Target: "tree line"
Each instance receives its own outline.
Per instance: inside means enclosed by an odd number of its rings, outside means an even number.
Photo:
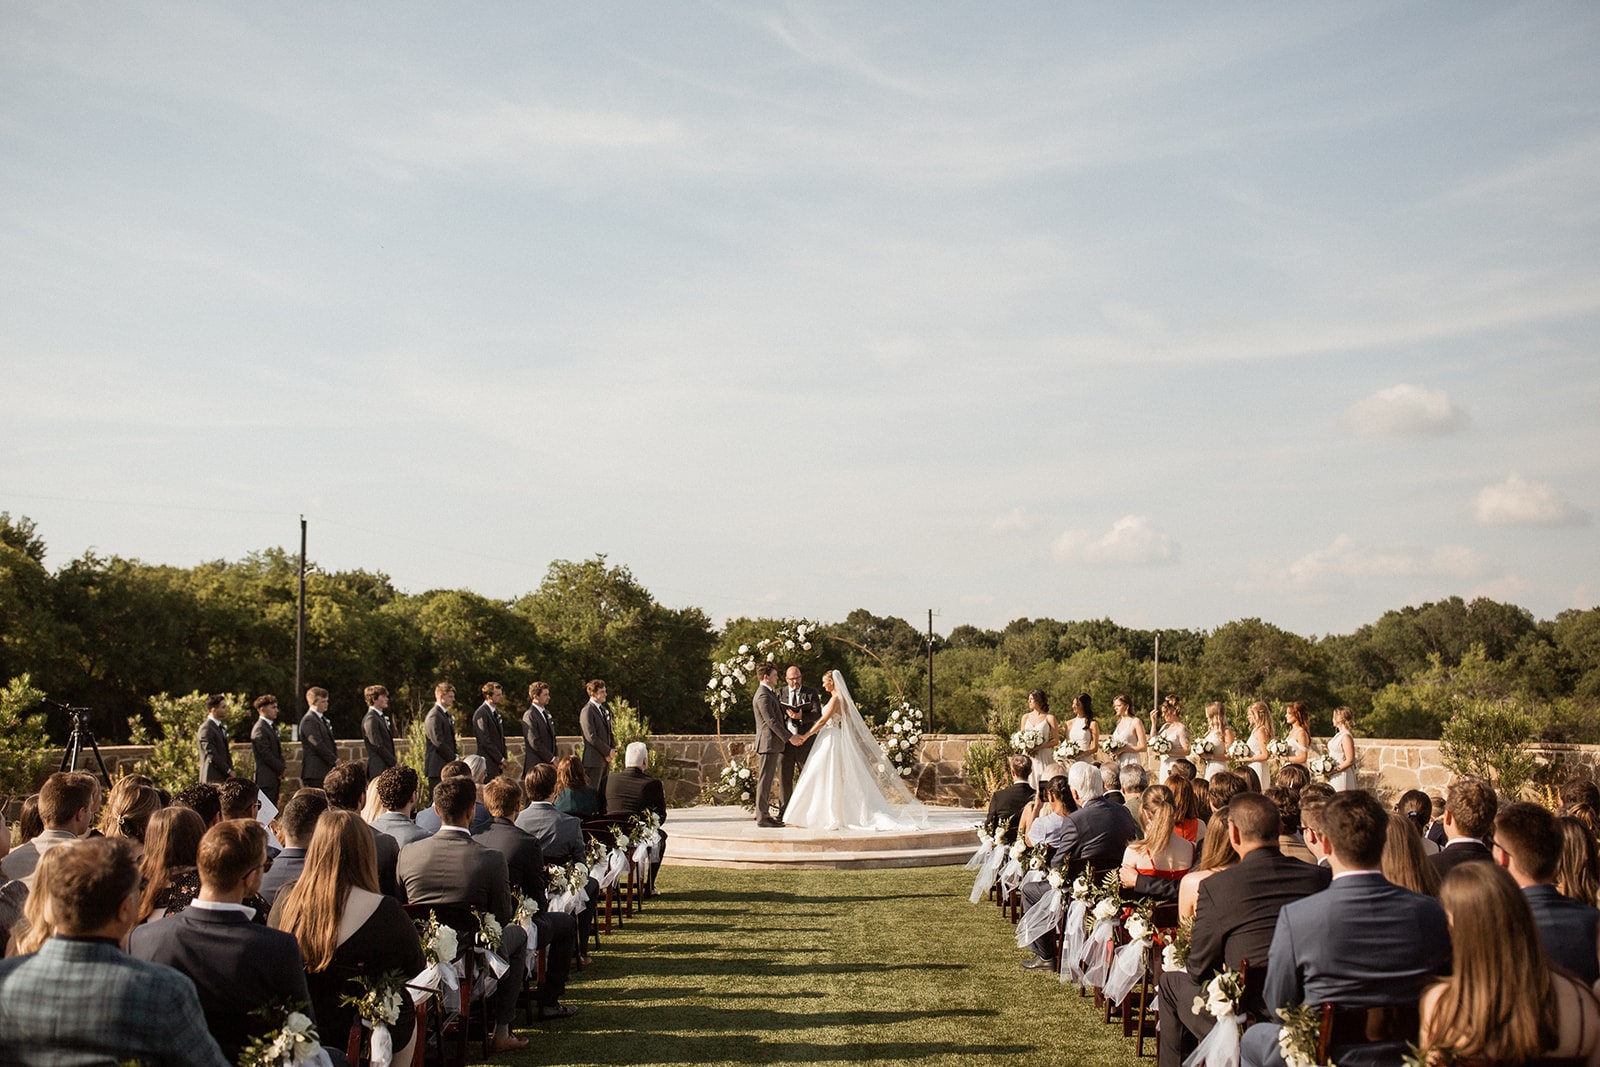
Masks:
[[[1352,633],[1306,638],[1254,617],[1209,630],[1129,628],[1108,620],[1017,619],[997,631],[964,625],[932,638],[933,732],[975,733],[1001,728],[1021,712],[1027,691],[1041,688],[1064,715],[1073,694],[1087,692],[1103,716],[1118,692],[1149,709],[1159,636],[1161,695],[1176,694],[1195,717],[1206,701],[1303,700],[1312,707],[1314,732],[1327,734],[1333,708],[1350,705],[1365,736],[1436,737],[1464,701],[1512,706],[1547,741],[1600,741],[1600,608],[1570,610],[1543,621],[1513,603],[1454,598],[1390,611]],[[531,680],[551,683],[556,713],[572,724],[587,678],[602,677],[661,733],[707,733],[716,726],[703,696],[712,662],[779,629],[788,620],[740,618],[718,630],[702,609],[662,606],[627,570],[599,555],[583,561],[554,560],[537,590],[504,601],[457,589],[403,593],[382,572],[309,570],[304,683],[329,689],[336,732],[355,736],[366,684],[386,684],[402,720],[427,710],[437,680],[453,681],[466,704],[483,681],[498,680],[518,705]],[[293,687],[298,560],[279,547],[184,568],[89,552],[51,572],[45,565],[45,544],[31,521],[0,512],[0,682],[25,675],[54,701],[93,708],[95,730],[107,744],[126,739],[134,722],[151,723],[151,698],[197,690],[243,694],[274,693],[293,718],[302,704]],[[814,685],[828,667],[843,670],[864,713],[881,719],[891,701],[928,705],[929,636],[904,620],[857,609],[840,621],[823,620],[823,638],[794,658]],[[46,730],[58,742],[70,727],[63,712],[47,711]],[[741,706],[724,728],[747,731],[749,711]]]

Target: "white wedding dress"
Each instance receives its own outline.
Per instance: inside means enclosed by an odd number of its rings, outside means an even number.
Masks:
[[[834,712],[820,728],[794,789],[784,819],[786,824],[820,830],[906,830],[926,827],[927,809],[911,795],[860,715],[839,672],[833,671],[830,675],[834,683]]]

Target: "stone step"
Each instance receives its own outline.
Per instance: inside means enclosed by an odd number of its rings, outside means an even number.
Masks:
[[[763,828],[755,825],[752,813],[738,807],[695,807],[671,810],[665,828],[670,836],[663,864],[738,868],[815,869],[879,868],[964,864],[977,846],[976,826],[982,821],[983,812],[973,809],[931,807],[927,827],[904,831],[816,831],[801,827]]]

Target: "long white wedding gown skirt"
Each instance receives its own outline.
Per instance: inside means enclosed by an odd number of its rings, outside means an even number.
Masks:
[[[885,794],[872,770],[863,764],[837,725],[830,724],[819,732],[797,782],[784,818],[786,823],[812,829],[843,830],[907,830],[919,828],[926,824],[926,809],[907,794],[908,803],[897,803]]]

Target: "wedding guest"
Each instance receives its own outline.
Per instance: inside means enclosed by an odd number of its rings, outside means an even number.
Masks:
[[[1208,729],[1201,739],[1204,744],[1204,765],[1199,770],[1199,776],[1209,779],[1217,773],[1229,769],[1227,749],[1237,738],[1228,723],[1224,706],[1221,702],[1210,702],[1205,707],[1204,712]]]
[[[1538,804],[1519,802],[1498,810],[1492,851],[1496,862],[1506,869],[1526,898],[1547,957],[1552,962],[1566,968],[1592,987],[1600,977],[1600,911],[1591,905],[1561,895],[1554,884],[1563,848],[1562,830],[1556,817]]]
[[[354,761],[339,761],[329,770],[324,781],[324,789],[330,809],[358,812],[364,800],[367,783],[366,772],[362,764]],[[369,825],[368,830],[373,835],[380,892],[392,895],[397,894],[396,866],[400,844],[392,837]]]
[[[610,764],[615,752],[615,744],[611,712],[607,706],[608,689],[604,680],[594,679],[585,685],[589,700],[580,711],[579,723],[583,744],[582,763],[587,779],[603,794]]]
[[[391,722],[387,714],[389,692],[383,685],[369,685],[362,691],[366,706],[361,725],[366,762],[366,773],[369,780],[374,779],[384,771],[398,763]]]
[[[1592,834],[1578,818],[1571,816],[1560,816],[1559,821],[1563,841],[1562,850],[1555,877],[1555,885],[1562,895],[1585,904],[1600,906],[1600,848]]]
[[[1164,781],[1171,775],[1174,763],[1189,756],[1192,739],[1189,729],[1182,721],[1182,706],[1175,696],[1169,695],[1162,702],[1159,711],[1161,721],[1158,728],[1156,720],[1157,712],[1152,712],[1151,733],[1171,742],[1170,750],[1159,758],[1157,777],[1158,781]]]
[[[1574,817],[1584,825],[1592,836],[1600,840],[1600,786],[1588,778],[1578,777],[1565,781],[1560,790],[1561,804],[1557,811],[1557,815]]]
[[[473,714],[472,725],[477,746],[476,753],[483,758],[486,764],[485,779],[499,776],[507,756],[503,723],[499,709],[504,700],[503,690],[499,682],[486,682],[480,689],[484,700]]]
[[[1213,811],[1213,807],[1210,798],[1210,780],[1195,778],[1188,783],[1194,795],[1195,805],[1195,817],[1200,821],[1202,834],[1204,825],[1209,819]]]
[[[141,897],[138,915],[140,924],[178,914],[187,909],[199,895],[202,887],[197,866],[199,846],[208,828],[197,813],[182,805],[174,805],[157,812],[151,819],[147,833],[146,849],[141,871],[145,886]],[[242,904],[251,910],[253,922],[265,924],[271,905],[256,891],[246,896]]]
[[[201,782],[219,783],[233,774],[233,766],[227,726],[223,718],[226,708],[226,696],[222,694],[212,694],[206,698],[207,715],[202,721],[197,732],[196,741],[199,760],[199,778]]]
[[[1140,806],[1147,787],[1147,772],[1141,764],[1128,764],[1119,769],[1119,784],[1129,811],[1134,817],[1136,825],[1139,821]]]
[[[400,847],[429,836],[428,832],[417,826],[413,818],[420,783],[415,770],[405,765],[399,765],[383,771],[376,780],[376,797],[381,812],[372,823],[375,829],[392,837]]]
[[[527,769],[538,763],[554,763],[557,753],[557,740],[552,717],[548,709],[550,698],[550,687],[546,682],[534,681],[527,687],[530,706],[522,717],[525,746],[524,762]]]
[[[1011,784],[993,794],[986,813],[985,830],[993,835],[998,829],[1000,843],[1009,845],[1015,841],[1024,809],[1036,798],[1036,791],[1031,782],[1033,767],[1030,757],[1020,754],[1013,754],[1007,757],[1006,765],[1012,779]]]
[[[1061,851],[1064,857],[1075,860],[1096,871],[1109,871],[1119,867],[1129,841],[1135,837],[1137,829],[1126,807],[1109,802],[1102,795],[1102,780],[1097,768],[1086,762],[1075,762],[1068,770],[1069,787],[1079,809],[1070,816],[1062,836]]]
[[[582,858],[585,850],[580,819],[558,811],[552,802],[556,783],[556,769],[549,764],[539,764],[530,769],[524,777],[523,786],[529,805],[516,817],[515,824],[536,838],[549,862],[564,863]]]
[[[15,827],[12,845],[13,849],[31,841],[43,831],[44,827],[39,812],[40,793],[33,793],[24,798]]]
[[[282,747],[276,724],[279,708],[275,695],[260,695],[252,702],[257,715],[251,729],[251,744],[254,761],[254,782],[275,808],[279,802],[282,778],[287,765],[282,753]]]
[[[1232,771],[1223,771],[1208,781],[1208,799],[1213,813],[1220,813],[1226,810],[1233,796],[1241,792],[1249,791],[1244,777]],[[1208,830],[1206,836],[1210,836]]]
[[[662,782],[646,772],[649,756],[648,747],[643,741],[630,742],[624,751],[624,770],[607,777],[604,813],[608,815],[638,815],[652,811],[663,824],[667,820],[667,809]],[[662,829],[659,844],[651,859],[646,894],[656,896],[655,883],[667,842],[667,833]]]
[[[255,820],[260,813],[260,791],[253,781],[233,777],[218,785],[218,800],[221,820],[246,819]]]
[[[578,757],[569,755],[556,761],[557,777],[557,796],[555,802],[557,810],[577,816],[581,819],[600,814],[602,802],[596,790],[589,785],[581,762]]]
[[[486,763],[482,757],[474,754],[441,767],[441,781],[456,777],[464,777],[473,782],[479,798],[473,817],[472,831],[476,832],[489,824],[491,817],[486,806],[482,803],[482,783],[485,779]],[[438,815],[431,806],[416,812],[415,824],[429,835],[436,833],[441,824]]]
[[[1416,789],[1404,791],[1396,803],[1395,810],[1407,817],[1421,836],[1425,854],[1434,855],[1440,851],[1440,847],[1428,835],[1433,822],[1432,813],[1432,802],[1426,793]]]
[[[1203,837],[1203,826],[1201,822],[1201,809],[1195,793],[1193,781],[1176,775],[1167,780],[1166,787],[1171,791],[1175,811],[1174,834],[1194,844],[1200,844]]]
[[[1328,753],[1335,761],[1335,766],[1329,777],[1329,782],[1336,791],[1348,791],[1357,788],[1356,749],[1353,732],[1354,716],[1353,710],[1345,705],[1335,709],[1332,717],[1336,732],[1328,744]]]
[[[1424,836],[1436,843],[1442,851],[1445,846],[1447,839],[1442,822],[1445,809],[1445,797],[1435,795],[1430,797],[1431,809],[1431,822]]]
[[[242,819],[224,821],[210,828],[200,842],[197,859],[201,891],[184,912],[166,921],[146,924],[132,930],[127,949],[133,957],[172,967],[193,980],[210,1033],[230,1061],[237,1059],[244,1044],[277,1029],[281,1018],[261,1017],[262,1008],[310,1002],[300,953],[293,937],[252,922],[254,911],[242,902],[259,891],[262,874],[268,866],[266,830],[258,823]]]
[[[1239,768],[1238,773],[1246,779],[1248,790],[1255,792],[1263,792],[1263,786],[1259,775],[1255,767],[1243,766]]]
[[[1180,777],[1192,783],[1199,777],[1195,764],[1187,758],[1180,758],[1172,761],[1168,778],[1175,777]]]
[[[1323,891],[1330,882],[1330,872],[1282,856],[1277,847],[1281,826],[1276,805],[1259,793],[1245,791],[1232,796],[1226,812],[1228,838],[1239,862],[1208,876],[1199,886],[1186,969],[1162,973],[1159,983],[1161,1017],[1182,1023],[1169,1028],[1164,1022],[1158,1041],[1159,1067],[1178,1067],[1216,1022],[1209,1014],[1195,1014],[1192,1004],[1201,986],[1226,967],[1239,973],[1247,963],[1259,968],[1268,958],[1283,907]],[[1242,1004],[1243,1009],[1265,1014],[1265,1003],[1258,1001]],[[1267,982],[1272,984],[1277,960],[1273,959],[1267,970]]]
[[[1329,1060],[1348,1067],[1398,1067],[1414,1028],[1407,1030],[1404,1010],[1374,1014],[1366,1009],[1414,1006],[1426,982],[1449,968],[1450,932],[1438,901],[1388,883],[1380,869],[1389,815],[1370,793],[1343,792],[1328,801],[1322,812],[1325,834],[1319,847],[1331,864],[1334,880],[1325,891],[1284,905],[1279,913],[1269,954],[1264,1003],[1269,1010],[1318,1002],[1336,1004]],[[1278,1043],[1279,1024],[1262,1022],[1250,1027],[1241,1041],[1243,1063],[1252,1067],[1282,1067],[1284,1062]],[[1221,874],[1202,886],[1202,894],[1216,886]]]
[[[221,795],[217,784],[201,782],[191,785],[179,791],[173,798],[174,804],[187,807],[196,812],[208,828],[222,819]]]
[[[1510,876],[1494,864],[1464,863],[1451,870],[1441,886],[1441,900],[1451,925],[1453,972],[1424,991],[1420,1006],[1420,1046],[1426,1055],[1441,1054],[1446,1062],[1518,1063],[1553,1062],[1600,1065],[1600,1005],[1590,990],[1571,975],[1550,969],[1530,908]]]
[[[1048,696],[1043,690],[1035,689],[1028,694],[1028,711],[1022,715],[1019,721],[1019,730],[1036,730],[1041,738],[1040,744],[1027,753],[1031,765],[1029,781],[1036,789],[1040,798],[1044,800],[1044,791],[1048,782],[1058,773],[1054,752],[1061,739],[1061,732],[1057,719],[1049,710]]]
[[[1493,862],[1493,858],[1484,840],[1494,823],[1498,801],[1494,790],[1485,780],[1461,777],[1447,787],[1443,826],[1447,840],[1440,853],[1429,858],[1442,877],[1462,862]]]
[[[1143,839],[1129,842],[1121,858],[1121,882],[1126,887],[1135,886],[1137,877],[1144,876],[1176,883],[1193,867],[1195,851],[1194,843],[1174,834],[1176,807],[1166,794],[1147,795],[1142,807]]]
[[[1423,847],[1424,840],[1409,819],[1400,813],[1390,811],[1389,825],[1380,867],[1385,877],[1392,883],[1420,894],[1437,897],[1440,878]]]
[[[328,809],[326,795],[320,790],[302,790],[286,802],[272,823],[272,829],[284,847],[274,859],[271,869],[264,873],[259,892],[269,903],[276,904],[276,898],[300,876],[317,824]]]
[[[48,851],[42,860],[39,880],[57,931],[33,953],[0,961],[0,1061],[12,1067],[54,1067],[67,1063],[108,1063],[132,1060],[189,1067],[226,1067],[229,1063],[208,1031],[193,982],[170,969],[132,958],[119,947],[137,921],[139,869],[125,840],[96,838]]]
[[[1281,760],[1281,767],[1296,766],[1304,770],[1304,766],[1310,756],[1311,740],[1309,729],[1309,711],[1307,705],[1300,701],[1293,701],[1285,706],[1285,720],[1289,728],[1286,740],[1291,751]],[[1302,787],[1306,783],[1302,782],[1294,788]]]
[[[1291,763],[1281,766],[1273,778],[1273,787],[1293,790],[1298,792],[1311,784],[1312,778],[1310,773],[1304,765]]]
[[[273,917],[273,926],[294,936],[303,957],[309,993],[321,1036],[331,1047],[342,1048],[355,1017],[355,1008],[340,1001],[361,992],[354,979],[357,974],[376,975],[397,971],[404,982],[424,969],[425,961],[417,930],[397,900],[379,890],[376,852],[370,830],[352,810],[329,810],[317,823],[300,877],[282,894]],[[410,1064],[416,1030],[412,997],[402,994],[398,1021],[390,1026],[397,1064]],[[463,938],[471,937],[469,931],[458,931]]]
[[[1072,717],[1068,722],[1067,737],[1078,744],[1080,750],[1074,761],[1091,762],[1100,749],[1100,728],[1094,718],[1091,696],[1087,693],[1080,693],[1072,700]]]
[[[1301,817],[1300,796],[1297,790],[1274,787],[1264,791],[1263,795],[1278,807],[1280,819],[1280,831],[1279,848],[1282,855],[1314,865],[1318,863],[1318,857],[1312,854],[1301,837]]]
[[[469,778],[443,779],[434,794],[433,806],[441,819],[441,830],[430,838],[408,845],[401,857],[398,872],[402,898],[410,904],[458,904],[494,914],[504,928],[500,955],[509,961],[511,975],[525,974],[527,943],[524,929],[511,921],[515,910],[509,889],[508,871],[505,857],[473,840],[468,832],[477,795]],[[496,1052],[526,1048],[528,1041],[510,1032],[521,982],[503,982],[494,994],[493,1007],[495,1030],[490,1046]],[[563,1016],[572,1013],[561,1008]]]
[[[8,878],[28,883],[41,856],[56,847],[77,840],[87,834],[93,818],[96,787],[92,776],[81,772],[57,772],[47,778],[38,795],[37,809],[42,829],[35,834],[24,844],[11,850],[0,862],[0,871]]]
[[[1215,811],[1209,823],[1204,845],[1193,867],[1180,879],[1177,898],[1180,921],[1193,915],[1197,907],[1199,886],[1210,876],[1237,863],[1239,858],[1230,838],[1228,808],[1224,806]]]
[[[1319,866],[1327,867],[1328,862],[1324,851],[1319,846],[1324,838],[1322,815],[1326,805],[1333,795],[1333,791],[1324,783],[1313,783],[1301,796],[1302,837],[1307,848],[1317,860]]]
[[[453,717],[450,710],[455,698],[455,689],[449,682],[440,682],[435,687],[436,701],[427,713],[424,723],[424,775],[432,788],[440,781],[442,768],[459,757]]]
[[[150,816],[166,804],[160,790],[156,789],[150,779],[143,775],[131,774],[117,780],[108,795],[97,821],[99,831],[103,836],[125,838],[135,845],[136,858],[142,855],[144,833]]]
[[[320,687],[311,687],[306,693],[308,709],[299,722],[299,738],[301,749],[301,779],[304,786],[322,788],[326,774],[338,761],[338,752],[331,726],[326,717],[329,699],[328,691]]]
[[[1045,783],[1044,791],[1049,799],[1047,808],[1030,822],[1024,832],[1026,841],[1033,846],[1045,846],[1048,850],[1048,863],[1056,867],[1068,859],[1069,834],[1072,800],[1069,777],[1058,774]],[[1053,934],[1045,934],[1029,945],[1032,957],[1020,965],[1025,970],[1055,971],[1057,967],[1056,942]],[[1030,908],[1042,898],[1050,887],[1047,881],[1037,880],[1022,883],[1019,892],[1024,908]]]
[[[1112,700],[1115,719],[1112,736],[1124,744],[1115,755],[1119,766],[1142,765],[1142,754],[1147,750],[1147,734],[1141,718],[1134,713],[1131,698],[1124,694],[1119,694]]]
[[[1111,759],[1097,765],[1102,778],[1102,794],[1108,801],[1126,806],[1126,798],[1121,789],[1120,770],[1119,764]]]

